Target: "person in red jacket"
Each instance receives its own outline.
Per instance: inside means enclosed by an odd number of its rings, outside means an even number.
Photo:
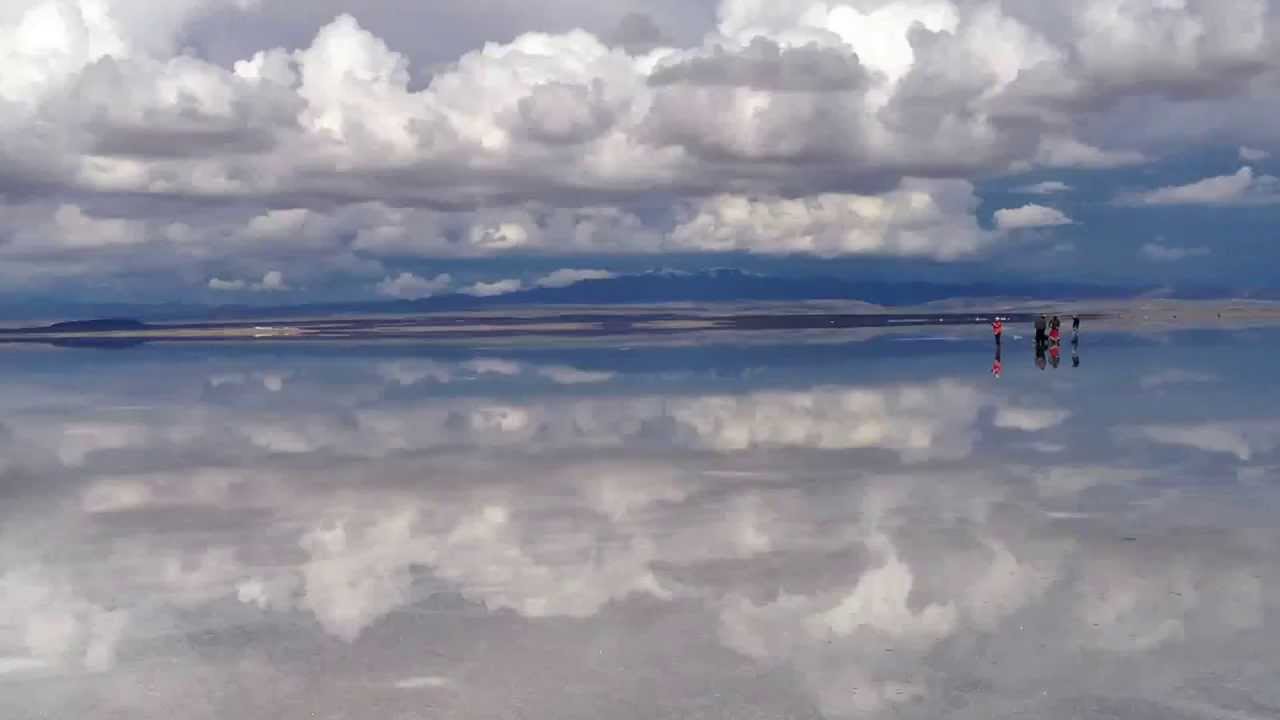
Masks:
[[[1000,345],[1002,341],[1003,324],[1000,318],[996,317],[992,323],[992,329],[996,344]]]

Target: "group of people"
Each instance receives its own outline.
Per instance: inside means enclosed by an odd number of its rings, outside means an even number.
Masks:
[[[1051,319],[1042,313],[1035,321],[1036,343],[1037,347],[1042,347],[1048,345],[1058,345],[1061,341],[1061,319],[1055,314]],[[1075,315],[1072,320],[1073,342],[1078,342],[1078,336],[1080,324],[1079,316]]]
[[[1055,368],[1059,367],[1061,360],[1061,319],[1056,315],[1050,317],[1042,313],[1034,322],[1035,338],[1036,366],[1044,371],[1048,362]],[[1003,321],[999,316],[991,322],[996,346],[995,358],[992,368],[993,375],[999,378],[1003,370],[1001,354],[1002,347]],[[1072,315],[1072,367],[1080,367],[1079,351],[1079,339],[1080,319],[1078,315]]]

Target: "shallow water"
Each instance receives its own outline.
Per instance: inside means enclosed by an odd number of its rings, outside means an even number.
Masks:
[[[0,718],[789,718],[1268,718],[1280,715],[1274,660],[1280,656],[1280,386],[1272,379],[1280,331],[1154,335],[1085,334],[1073,367],[1071,345],[1041,371],[1028,344],[1006,337],[1001,378],[993,377],[990,337],[889,337],[844,344],[689,344],[680,347],[484,349],[338,345],[148,346],[114,351],[24,348],[0,352]]]

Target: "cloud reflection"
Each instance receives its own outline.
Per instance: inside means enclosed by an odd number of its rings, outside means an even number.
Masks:
[[[170,657],[220,687],[257,662],[272,668],[259,682],[318,677],[366,692],[430,693],[446,716],[511,710],[503,686],[519,685],[519,702],[549,717],[568,714],[560,672],[592,674],[582,692],[608,706],[624,695],[642,717],[659,713],[656,699],[630,696],[638,671],[671,689],[733,682],[727,672],[786,686],[773,696],[775,716],[986,718],[1035,707],[1043,718],[1070,717],[1090,696],[1179,707],[1224,701],[1188,694],[1195,682],[1280,652],[1274,627],[1279,532],[1232,521],[1217,500],[1170,488],[1184,478],[1177,462],[1136,468],[1118,448],[1094,438],[1089,405],[1044,410],[1036,394],[954,377],[891,378],[858,384],[818,377],[813,384],[659,393],[616,372],[484,357],[352,363],[339,381],[308,370],[175,368],[112,397],[69,389],[8,397],[0,474],[19,496],[0,510],[0,676],[78,683],[85,672],[123,681],[149,658]],[[1114,433],[1248,461],[1274,449],[1272,424],[1225,421],[1189,425],[1129,424]],[[615,660],[650,644],[682,648],[682,657],[630,667]],[[564,667],[542,670],[521,647],[560,657]],[[519,658],[527,672],[503,679],[485,673]],[[376,699],[352,688],[340,713]],[[406,392],[423,383],[458,386],[438,395]],[[183,395],[182,382],[232,395]],[[271,655],[270,643],[283,643],[307,658]],[[305,718],[307,699],[276,715]],[[231,650],[204,648],[237,637]],[[500,631],[503,643],[478,641]]]

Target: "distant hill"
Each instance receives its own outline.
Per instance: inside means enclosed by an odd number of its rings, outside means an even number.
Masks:
[[[147,324],[135,319],[113,318],[105,319],[81,320],[55,323],[44,329],[49,332],[96,332],[133,331],[145,329]]]
[[[1153,288],[1120,288],[1109,286],[1065,283],[1042,283],[1019,285],[988,283],[953,284],[914,282],[904,283],[859,281],[828,277],[786,277],[755,274],[733,269],[721,269],[699,272],[659,271],[582,281],[563,288],[534,288],[487,298],[453,294],[423,299],[299,305],[271,308],[232,306],[205,309],[205,318],[227,320],[268,315],[273,317],[378,314],[406,314],[508,307],[574,305],[595,306],[694,303],[840,301],[854,301],[887,307],[902,307],[955,298],[1016,297],[1029,300],[1074,299],[1111,299],[1135,297],[1151,292]],[[173,315],[173,319],[191,318],[185,315]]]
[[[143,330],[147,328],[147,324],[139,320],[128,318],[106,318],[102,319],[75,320],[60,322],[42,326],[5,330],[0,331],[8,334],[84,333],[125,332]]]
[[[190,321],[387,314],[413,314],[533,306],[609,306],[690,303],[696,304],[758,302],[855,301],[886,307],[906,307],[951,300],[1000,298],[1027,301],[1125,299],[1148,296],[1184,299],[1200,299],[1242,296],[1227,289],[1203,288],[1129,287],[1078,283],[952,283],[865,281],[831,277],[769,276],[729,268],[697,272],[656,271],[583,281],[566,287],[529,289],[487,298],[450,294],[418,300],[384,300],[263,307],[244,305],[205,306],[195,305],[131,305],[117,304],[41,306],[45,318],[77,318],[108,315],[140,319],[87,321],[94,326],[59,324],[66,331],[94,329],[133,329],[142,321]],[[21,317],[11,308],[8,317]]]

